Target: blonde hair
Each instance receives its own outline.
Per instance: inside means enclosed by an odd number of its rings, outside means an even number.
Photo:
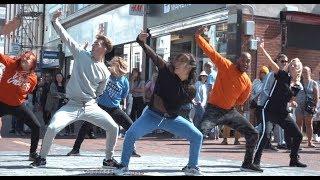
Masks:
[[[299,58],[295,58],[291,60],[289,64],[288,62],[287,69],[288,67],[288,71],[291,75],[295,73],[290,72],[291,70],[291,68],[290,68],[293,63],[296,62],[299,67],[298,69],[297,67],[296,77],[297,75],[296,79],[298,79],[296,80],[300,82],[302,74],[303,66]]]
[[[125,61],[122,57],[118,56],[116,56],[109,62],[114,63],[115,63],[115,65],[118,69],[121,74],[127,74],[129,72],[128,69],[128,65],[127,61]]]

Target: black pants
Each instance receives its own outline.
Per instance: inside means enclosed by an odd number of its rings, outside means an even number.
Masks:
[[[44,120],[45,125],[49,125],[50,123],[51,117],[51,113],[48,111],[46,111],[44,106],[42,106],[43,118],[43,122]]]
[[[114,108],[110,108],[99,105],[102,109],[106,111],[114,120],[117,124],[121,126],[127,131],[133,123],[130,117],[122,110],[118,107]],[[88,122],[84,122],[81,127],[78,134],[77,138],[73,147],[74,150],[80,150],[80,147],[82,143],[84,140],[86,132],[93,126],[92,124]]]
[[[145,106],[144,102],[143,97],[133,97],[133,102],[131,111],[130,116],[130,117],[132,120],[133,121],[134,121],[140,117]]]
[[[275,124],[277,124],[282,128],[284,129],[285,139],[288,148],[291,150],[290,157],[295,157],[298,155],[298,151],[303,137],[297,125],[292,118],[288,115],[283,115],[267,112],[265,112],[265,119],[266,123],[269,121]],[[272,132],[270,132],[272,129],[268,127],[270,126],[265,126],[265,133],[260,135],[260,137],[259,141],[262,141],[257,145],[257,150],[255,156],[255,162],[261,163],[260,162],[263,150],[266,144],[269,140],[270,138],[269,134]],[[262,120],[262,110],[260,114],[258,117],[259,120]]]
[[[24,123],[31,129],[31,142],[30,153],[32,153],[36,152],[39,140],[40,132],[40,124],[37,118],[32,111],[27,107],[25,103],[19,106],[10,106],[1,102],[0,103],[0,117],[4,116],[5,115],[10,115],[15,116]]]
[[[244,160],[244,163],[252,163],[254,149],[258,140],[258,133],[257,131],[250,122],[235,109],[227,110],[208,104],[205,110],[205,112],[202,121],[200,125],[201,129],[204,134],[208,134],[213,127],[217,125],[225,125],[239,132],[245,136],[246,142],[246,152]]]
[[[16,132],[23,132],[23,129],[24,125],[23,120],[20,119],[16,117],[13,117],[12,120],[12,128],[10,128]]]

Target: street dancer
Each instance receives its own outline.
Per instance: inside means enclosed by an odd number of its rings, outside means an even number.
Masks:
[[[126,98],[129,92],[129,81],[125,75],[129,72],[128,67],[127,61],[123,60],[123,58],[116,56],[109,62],[110,66],[109,69],[111,75],[107,84],[106,89],[103,94],[99,97],[98,101],[98,105],[109,114],[114,120],[117,124],[121,126],[127,131],[133,122],[129,116],[120,108],[120,101]],[[84,140],[86,132],[90,126],[93,125],[88,122],[84,122],[80,129],[72,150],[67,154],[68,156],[73,155],[80,155],[79,151],[82,143]],[[134,149],[132,156],[140,157]]]
[[[282,69],[278,66],[277,62],[273,61],[271,57],[264,48],[264,42],[260,43],[260,47],[266,57],[266,62],[271,68],[273,74],[274,74],[270,80],[273,81],[273,84],[266,94],[264,89],[262,95],[266,96],[265,101],[262,107],[261,113],[261,117],[258,117],[262,123],[263,130],[258,143],[254,159],[254,164],[259,168],[263,149],[268,141],[270,136],[269,136],[271,129],[266,125],[268,121],[277,124],[284,129],[285,136],[287,147],[291,150],[290,155],[290,161],[289,166],[294,167],[307,167],[307,165],[300,162],[299,159],[298,152],[302,139],[302,134],[299,129],[297,125],[289,114],[288,107],[288,103],[294,104],[296,107],[296,102],[291,99],[296,96],[300,89],[301,88],[299,84],[302,71],[302,64],[298,58],[294,59]],[[285,55],[282,61],[288,61]],[[292,82],[291,80],[295,80]]]
[[[209,98],[202,121],[200,126],[204,134],[207,134],[215,125],[226,125],[239,132],[245,136],[246,142],[246,151],[243,163],[240,170],[247,171],[254,171],[261,172],[263,171],[252,163],[254,150],[258,139],[258,132],[248,120],[236,110],[236,106],[242,106],[248,98],[251,91],[252,85],[251,81],[246,72],[247,71],[251,61],[251,55],[246,52],[241,53],[240,58],[234,63],[223,57],[211,46],[208,43],[201,35],[206,29],[206,27],[200,27],[196,33],[195,38],[198,45],[211,60],[215,65],[218,71],[217,78]]]
[[[30,51],[26,51],[19,56],[13,58],[3,54],[0,54],[0,117],[7,115],[15,116],[23,121],[31,130],[31,143],[29,156],[29,160],[34,161],[38,156],[36,152],[39,140],[40,132],[40,124],[37,118],[30,108],[28,108],[26,104],[26,99],[28,94],[32,93],[37,83],[37,77],[35,73],[37,59],[35,55]]]
[[[113,157],[114,149],[116,143],[118,131],[118,127],[109,114],[99,107],[95,99],[100,96],[105,89],[110,73],[104,62],[105,54],[111,51],[113,46],[110,40],[106,37],[102,35],[97,35],[95,41],[92,45],[92,49],[91,53],[86,51],[76,42],[72,38],[62,26],[58,19],[61,15],[61,11],[57,11],[53,14],[51,22],[61,39],[67,46],[69,48],[75,59],[74,66],[71,76],[66,88],[66,95],[69,100],[67,104],[60,108],[54,115],[48,128],[43,141],[40,153],[40,157],[30,164],[33,167],[46,166],[46,159],[53,141],[57,133],[63,129],[68,125],[77,121],[83,120],[91,123],[106,130],[106,155],[102,165],[114,167],[118,164]]]
[[[182,169],[186,175],[201,175],[199,168],[197,166],[203,137],[200,131],[190,122],[184,118],[178,115],[180,109],[183,104],[190,103],[195,96],[195,87],[193,86],[195,79],[196,62],[192,54],[184,53],[179,54],[174,60],[167,64],[165,60],[155,53],[155,52],[151,47],[146,44],[146,40],[149,34],[143,32],[138,35],[137,40],[136,40],[143,49],[146,54],[150,57],[159,70],[157,79],[152,97],[147,109],[143,113],[133,124],[126,133],[122,153],[120,167],[114,171],[116,175],[120,175],[128,173],[128,168],[130,157],[132,153],[135,141],[147,134],[152,132],[157,129],[162,129],[180,137],[185,138],[190,141],[189,162],[187,166]]]

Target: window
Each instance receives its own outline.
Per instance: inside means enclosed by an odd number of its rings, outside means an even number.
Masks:
[[[128,62],[128,54],[124,54],[123,57],[124,60]]]
[[[75,11],[78,11],[88,6],[89,5],[91,4],[75,4]]]
[[[140,70],[140,64],[141,60],[140,59],[140,52],[136,53],[134,55],[134,66],[135,68],[139,68]]]

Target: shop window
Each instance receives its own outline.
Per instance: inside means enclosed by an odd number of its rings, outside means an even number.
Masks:
[[[141,59],[140,58],[140,52],[136,53],[134,55],[134,67],[136,68],[140,68]]]
[[[123,57],[124,60],[128,62],[128,54],[124,54]]]

